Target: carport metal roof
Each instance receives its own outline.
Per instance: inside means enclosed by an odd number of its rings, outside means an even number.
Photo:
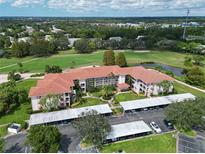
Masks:
[[[196,97],[190,93],[187,93],[183,94],[179,94],[166,96],[164,97],[173,102],[181,102],[188,99],[194,100]]]
[[[189,93],[185,93],[187,94],[179,94],[166,96],[160,97],[156,97],[144,99],[129,101],[124,102],[120,102],[120,105],[123,107],[124,111],[132,110],[136,109],[140,109],[145,108],[159,106],[164,105],[168,105],[175,102],[180,102],[184,100],[191,99],[195,99],[195,96]]]
[[[143,133],[152,132],[151,128],[143,121],[137,121],[133,122],[121,124],[113,125],[111,127],[111,131],[106,138],[107,140],[110,139],[116,139],[122,137],[126,137],[132,135],[140,134]]]
[[[112,111],[108,105],[106,104],[102,104],[104,105],[99,105],[86,107],[73,109],[70,109],[58,111],[46,113],[33,114],[30,116],[29,125],[35,125],[49,123],[60,121],[66,120],[70,120],[78,118],[83,112],[88,112],[94,110],[98,112],[100,114],[105,114],[112,113]]]

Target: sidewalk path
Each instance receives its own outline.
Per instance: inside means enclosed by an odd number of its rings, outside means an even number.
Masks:
[[[18,64],[16,63],[14,64],[9,65],[2,67],[0,67],[0,70],[3,69],[15,66]],[[26,61],[20,62],[23,64],[33,61],[40,59],[41,58],[33,58],[35,59],[31,59]]]
[[[192,86],[181,81],[177,80],[174,80],[177,82],[181,84],[191,88],[202,92],[205,93],[205,90]]]
[[[37,73],[22,73],[24,74],[20,74],[23,79],[21,80],[26,80],[31,78],[32,79],[41,79],[44,77],[32,77],[30,76]],[[0,84],[8,81],[7,78],[8,74],[0,74]]]

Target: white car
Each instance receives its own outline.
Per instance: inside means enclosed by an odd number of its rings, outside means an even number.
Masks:
[[[158,125],[154,122],[151,122],[150,125],[152,127],[155,132],[156,130],[156,133],[161,133],[162,131]]]

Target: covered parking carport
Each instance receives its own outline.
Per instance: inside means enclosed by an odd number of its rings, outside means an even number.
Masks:
[[[184,93],[186,94],[179,94],[166,96],[160,97],[156,97],[143,99],[130,101],[122,102],[120,102],[120,104],[125,112],[130,112],[134,110],[134,111],[147,110],[151,108],[156,108],[165,107],[170,104],[178,102],[181,102],[185,100],[194,100],[195,98],[195,96],[189,93]]]
[[[68,122],[77,118],[81,117],[83,112],[84,113],[94,110],[99,114],[104,115],[110,115],[112,114],[112,110],[110,108],[108,104],[104,104],[102,105],[98,105],[86,107],[72,109],[68,109],[59,111],[44,113],[33,114],[30,116],[29,125],[30,126],[34,125],[47,124],[55,124]]]
[[[111,126],[111,130],[110,132],[106,138],[106,142],[108,143],[117,141],[132,138],[147,135],[151,133],[152,133],[152,129],[143,121],[136,121],[127,123],[113,125]]]

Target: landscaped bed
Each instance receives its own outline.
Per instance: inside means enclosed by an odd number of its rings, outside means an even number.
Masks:
[[[128,101],[132,100],[143,99],[147,97],[143,95],[142,94],[138,95],[135,93],[131,91],[127,92],[126,92],[118,94],[115,96],[115,100],[118,102]]]
[[[85,98],[84,97],[85,101],[84,103],[80,103],[80,101],[73,104],[72,105],[71,107],[73,108],[77,108],[91,106],[103,104],[103,103],[100,99],[94,98]]]
[[[176,153],[176,139],[172,136],[176,134],[174,133],[167,133],[169,134],[158,135],[137,139],[115,143],[107,145],[104,146],[101,151],[103,153],[117,153],[120,151],[122,151],[126,153]]]
[[[114,115],[122,115],[123,113],[123,109],[121,108],[114,108],[113,110],[112,108],[113,114]]]

